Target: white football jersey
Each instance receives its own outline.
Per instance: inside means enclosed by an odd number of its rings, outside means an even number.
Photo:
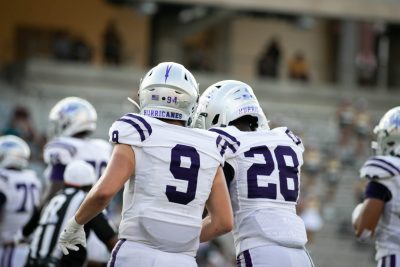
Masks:
[[[152,248],[167,252],[182,253],[194,256],[198,248],[203,212],[206,200],[208,199],[217,169],[224,161],[216,142],[218,135],[204,130],[188,128],[166,123],[158,119],[136,114],[127,114],[112,125],[109,133],[111,142],[131,145],[134,151],[136,163],[135,174],[124,186],[122,219],[119,229],[119,238],[144,244]]]
[[[16,234],[18,230],[24,226],[30,218],[35,206],[39,205],[42,190],[42,186],[34,171],[25,169],[26,170],[22,170],[0,169],[0,190],[6,197],[6,203],[3,212],[2,220],[0,223],[0,240],[5,242],[13,240],[13,236]]]
[[[56,169],[58,164],[66,165],[73,160],[83,160],[92,165],[95,169],[97,175],[99,178],[107,165],[110,158],[112,148],[110,144],[103,140],[99,139],[64,137],[60,137],[52,140],[45,146],[44,153],[44,161],[50,166],[55,167],[49,172],[57,172],[55,173],[50,173],[50,179],[62,181],[64,169],[60,170]]]
[[[234,237],[237,255],[246,250],[257,247],[271,244],[292,247],[303,247],[307,241],[305,227],[302,220],[296,213],[296,206],[299,194],[300,182],[300,168],[303,163],[303,155],[304,148],[301,140],[285,127],[276,128],[272,130],[263,130],[251,132],[241,131],[233,126],[221,128],[213,128],[209,131],[215,131],[225,138],[220,142],[226,149],[226,162],[232,166],[234,173],[229,188],[235,221],[234,228]]]
[[[376,248],[377,252],[376,257],[377,260],[385,256],[398,253],[400,250],[400,158],[391,156],[376,156],[368,159],[361,168],[360,173],[361,178],[365,178],[372,179],[372,181],[382,184],[389,190],[392,196],[390,200],[385,203],[384,209],[375,231],[376,241]]]

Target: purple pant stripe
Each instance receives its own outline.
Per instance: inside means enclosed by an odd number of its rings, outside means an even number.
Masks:
[[[9,246],[10,250],[8,262],[8,266],[11,267],[12,267],[12,262],[14,250],[14,246],[10,246],[10,248]]]
[[[386,256],[381,259],[382,263],[381,261],[381,267],[385,267],[386,260]]]
[[[127,239],[123,239],[119,240],[117,244],[114,249],[113,249],[110,263],[109,267],[114,267],[115,265],[116,257],[119,250],[122,245],[126,240]]]
[[[3,249],[1,257],[1,266],[7,266],[5,265],[7,252],[8,251],[7,246],[3,246]]]
[[[248,250],[244,250],[246,251],[243,251],[243,253],[245,261],[245,266],[247,267],[251,267],[253,266],[251,258],[251,256]]]
[[[396,255],[391,255],[390,258],[390,267],[396,267]]]

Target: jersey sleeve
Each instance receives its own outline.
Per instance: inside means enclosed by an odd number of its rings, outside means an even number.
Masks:
[[[152,132],[152,128],[149,122],[142,116],[135,114],[130,113],[125,115],[118,120],[114,122],[109,131],[109,142],[116,144],[126,144],[134,146],[142,146],[143,142],[151,136]]]
[[[226,131],[221,129],[222,128],[212,128],[208,131],[214,132],[218,134],[218,136],[216,140],[216,145],[221,156],[223,156],[227,159],[234,157],[235,154],[238,150],[240,146],[240,141],[235,137]]]
[[[364,194],[365,198],[372,198],[379,199],[385,202],[391,201],[392,197],[392,193],[390,189],[389,188],[393,188],[393,186],[391,187],[390,184],[386,183],[382,183],[377,181],[370,181],[367,186]]]
[[[63,142],[63,140],[61,139],[56,139],[52,141],[51,141],[45,146],[44,153],[44,162],[50,165],[54,165],[59,164],[66,165],[71,162],[75,155],[76,155],[77,151],[76,147],[71,144],[67,142]]]
[[[305,151],[303,142],[300,137],[299,137],[292,132],[291,130],[286,127],[282,127],[282,131],[284,131],[284,134],[294,142],[299,148],[303,153]]]
[[[378,180],[387,179],[396,176],[400,175],[400,160],[395,159],[394,157],[386,156],[376,156],[368,159],[360,169],[360,177],[369,179],[374,180]]]

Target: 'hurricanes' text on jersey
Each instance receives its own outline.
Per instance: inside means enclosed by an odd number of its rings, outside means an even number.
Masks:
[[[400,158],[392,156],[375,156],[370,158],[365,162],[360,171],[361,178],[367,178],[371,180],[367,186],[365,193],[365,198],[378,198],[385,202],[385,207],[375,230],[376,242],[376,260],[388,255],[397,254],[400,250]]]
[[[276,128],[272,130],[263,130],[251,132],[241,131],[232,126],[221,128],[211,128],[210,130],[220,134],[220,146],[225,149],[226,159],[224,170],[227,180],[231,179],[229,188],[234,214],[235,222],[233,231],[237,255],[246,250],[260,246],[273,245],[302,248],[307,241],[305,227],[302,220],[296,213],[296,204],[299,196],[300,180],[300,168],[303,163],[302,155],[304,150],[301,140],[285,127]]]
[[[182,253],[194,256],[198,248],[202,219],[202,214],[211,189],[218,166],[224,162],[221,152],[216,145],[217,134],[198,129],[192,129],[166,123],[158,119],[136,114],[127,114],[112,125],[109,133],[111,142],[131,145],[134,151],[136,163],[135,176],[125,184],[123,204],[122,219],[119,229],[119,238],[125,239],[144,244],[155,249],[167,252]]]

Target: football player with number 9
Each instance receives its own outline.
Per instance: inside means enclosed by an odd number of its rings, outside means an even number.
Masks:
[[[305,227],[301,218],[296,215],[296,204],[299,196],[300,180],[300,168],[303,162],[302,154],[304,149],[301,140],[285,127],[281,127],[270,130],[265,116],[251,87],[243,82],[231,80],[225,80],[214,84],[207,88],[200,98],[199,105],[193,119],[193,126],[207,129],[220,134],[219,143],[226,155],[224,170],[229,186],[230,195],[234,214],[234,237],[238,266],[289,267],[309,267],[314,266],[304,246],[307,242]]]
[[[142,80],[139,89],[140,114],[126,114],[114,123],[110,129],[110,141],[115,144],[111,160],[103,176],[90,192],[78,211],[70,221],[60,239],[60,246],[69,248],[78,239],[79,229],[106,206],[111,199],[124,184],[122,220],[119,227],[119,241],[112,254],[108,266],[169,267],[196,267],[195,257],[199,242],[206,241],[231,230],[233,220],[229,196],[221,166],[224,160],[216,141],[219,135],[203,130],[184,127],[195,109],[198,98],[198,85],[192,74],[182,65],[171,62],[164,62],[151,69]],[[206,205],[210,215],[202,221],[202,213]]]

